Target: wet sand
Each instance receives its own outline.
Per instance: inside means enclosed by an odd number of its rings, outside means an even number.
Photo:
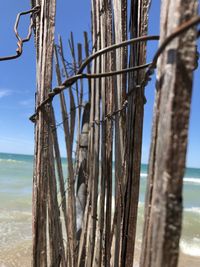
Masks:
[[[180,252],[179,258],[179,262],[178,267],[200,267],[200,256],[198,257],[196,257],[184,254],[185,253]],[[139,263],[140,249],[138,245],[137,244],[135,251],[135,259],[133,267],[139,267]]]
[[[179,263],[178,267],[200,267],[200,256],[198,257],[190,256],[183,253],[181,253],[180,252]]]
[[[0,250],[0,267],[31,267],[31,242],[29,241],[23,241],[23,244],[19,244],[18,246],[14,246],[9,248],[5,248]]]
[[[15,247],[11,247],[6,249],[1,249],[0,254],[0,267],[31,267],[31,242],[29,241],[25,241],[27,242],[23,242],[23,244]],[[198,257],[191,256],[181,253],[180,254],[178,267],[200,267],[200,256]],[[135,252],[135,256],[134,267],[139,267],[139,248],[137,247]]]

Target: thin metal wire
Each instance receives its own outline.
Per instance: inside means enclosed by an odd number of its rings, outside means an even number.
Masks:
[[[96,58],[106,53],[110,52],[119,48],[134,44],[141,42],[152,41],[160,40],[158,35],[150,35],[148,36],[143,36],[139,37],[124,41],[120,43],[109,46],[98,51],[91,55],[84,61],[79,70],[77,73],[77,74],[81,74],[89,63],[90,63]]]
[[[141,41],[158,40],[160,36],[151,35],[153,36],[144,36],[128,40],[121,43],[110,46],[98,51],[87,58],[80,68],[76,75],[69,78],[64,81],[62,85],[54,88],[52,92],[50,92],[48,98],[43,101],[37,108],[35,114],[30,117],[30,120],[35,123],[36,117],[41,109],[48,103],[52,102],[53,98],[58,94],[67,88],[73,85],[77,80],[86,78],[88,79],[106,77],[120,74],[125,73],[132,71],[137,71],[143,68],[147,68],[144,79],[141,84],[136,87],[142,88],[145,87],[150,79],[150,76],[153,74],[157,64],[157,61],[159,57],[165,49],[168,44],[178,36],[182,34],[192,27],[200,23],[200,16],[196,16],[196,17],[184,23],[179,27],[170,35],[167,37],[158,49],[155,54],[152,62],[144,65],[138,66],[131,68],[107,73],[93,74],[84,74],[82,73],[88,64],[97,57],[118,48],[136,43]],[[132,94],[133,90],[132,90],[127,93],[127,98]],[[114,112],[118,112],[116,114],[120,112],[120,110]],[[124,109],[126,105],[122,108]]]
[[[146,64],[130,68],[117,71],[110,72],[108,73],[90,74],[89,73],[85,74],[80,74],[73,76],[69,78],[60,86],[55,87],[48,95],[48,97],[37,107],[36,111],[29,119],[33,122],[35,122],[36,117],[41,109],[47,104],[51,102],[55,96],[67,88],[70,87],[76,82],[81,79],[92,79],[106,77],[110,77],[112,76],[121,74],[140,70],[148,67],[151,63],[148,63]]]
[[[15,59],[21,56],[23,52],[23,44],[31,39],[33,26],[34,26],[33,17],[35,15],[39,13],[40,11],[40,6],[38,5],[33,8],[27,11],[19,13],[17,15],[15,23],[14,28],[15,35],[18,41],[17,44],[16,54],[14,55],[7,56],[3,57],[0,57],[0,61],[4,61],[11,60]],[[28,15],[26,14],[31,14],[30,17],[30,24],[28,29],[28,33],[26,37],[25,38],[21,38],[18,31],[19,24],[21,16]]]
[[[141,84],[141,87],[143,87],[147,85],[150,77],[156,68],[157,62],[159,57],[163,52],[170,42],[180,35],[184,33],[191,28],[200,23],[200,16],[197,16],[192,19],[186,22],[181,25],[170,35],[165,39],[156,52],[153,58],[153,60],[151,64],[148,68],[145,75],[144,79]],[[197,31],[197,38],[199,38],[199,35]]]
[[[75,107],[70,109],[70,111],[67,115],[64,120],[56,124],[55,127],[52,127],[52,131],[54,131],[59,127],[63,125],[65,121],[69,119],[69,117],[71,114],[73,112],[77,109],[84,107],[84,105],[79,105],[75,106]],[[62,129],[64,130],[63,127]]]

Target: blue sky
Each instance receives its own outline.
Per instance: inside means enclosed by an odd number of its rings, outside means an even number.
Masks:
[[[0,71],[1,75],[0,80],[0,152],[27,154],[33,154],[34,146],[34,129],[33,125],[28,119],[34,110],[35,76],[35,53],[33,39],[32,41],[24,45],[24,51],[22,57],[14,61],[0,62]],[[56,32],[56,38],[61,33],[66,47],[70,32],[73,31],[76,42],[82,42],[83,31],[89,31],[90,27],[90,0],[78,0],[68,1],[58,0],[57,7]],[[1,15],[0,20],[0,56],[12,54],[16,49],[16,40],[13,31],[13,27],[17,13],[29,9],[29,1],[25,0],[15,1],[17,0],[7,0],[0,2]],[[199,88],[200,84],[200,69],[198,69],[195,74],[189,135],[189,141],[187,161],[187,166],[193,166],[200,167],[200,158],[199,154],[200,148],[200,141],[199,143],[200,131],[199,117],[200,111],[200,92]],[[145,107],[144,132],[143,145],[143,153],[142,162],[148,162],[149,148],[151,133],[152,112],[153,108],[155,79],[154,78],[145,91],[148,101]],[[149,34],[159,34],[159,22],[160,0],[153,0],[150,15]],[[151,59],[158,44],[150,42],[148,46],[148,59]],[[22,35],[26,35],[28,21],[25,17],[20,25],[20,31]]]

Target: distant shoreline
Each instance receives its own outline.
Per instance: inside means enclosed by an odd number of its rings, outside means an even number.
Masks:
[[[34,154],[26,154],[20,153],[6,152],[1,152],[0,150],[0,154],[9,155],[19,156],[17,155],[21,156],[34,157]],[[186,166],[187,169],[200,169],[200,165],[199,167],[195,166],[194,167],[192,166]],[[148,163],[142,163],[140,164],[148,166]],[[63,160],[68,159],[64,156],[62,156],[62,158]],[[114,162],[113,163],[114,165]]]

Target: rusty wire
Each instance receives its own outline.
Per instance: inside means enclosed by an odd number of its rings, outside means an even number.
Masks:
[[[33,26],[34,26],[33,17],[34,16],[39,12],[40,12],[40,6],[38,5],[33,8],[27,11],[22,12],[18,13],[16,19],[14,27],[14,32],[17,39],[18,40],[17,45],[16,53],[17,54],[3,57],[0,57],[0,61],[4,61],[11,60],[15,59],[21,56],[23,51],[23,44],[31,39]],[[32,14],[30,16],[30,24],[28,28],[28,33],[26,37],[25,38],[21,38],[18,31],[19,24],[21,16],[28,15],[28,14]]]
[[[159,56],[160,56],[171,41],[178,36],[184,33],[191,28],[196,25],[200,23],[200,16],[197,16],[192,19],[184,23],[178,27],[176,31],[175,31],[165,39],[158,49],[153,58],[153,60],[151,64],[148,68],[144,79],[141,85],[141,87],[145,86],[148,82],[149,78],[152,74],[156,68],[157,63]],[[199,36],[197,31],[197,33],[197,39]]]
[[[70,112],[67,113],[67,117],[66,115],[65,118],[63,121],[56,123],[55,127],[52,127],[52,131],[58,130],[57,129],[57,128],[63,125],[65,121],[67,121],[70,117],[70,116],[76,109],[83,108],[86,106],[84,105],[78,105],[70,109]]]
[[[165,49],[168,44],[178,36],[182,34],[192,27],[200,23],[200,16],[197,16],[192,19],[184,23],[175,30],[172,34],[167,37],[158,49],[154,56],[152,63],[147,64],[127,69],[105,73],[94,74],[82,73],[88,64],[97,57],[114,50],[115,49],[134,44],[140,42],[145,42],[151,40],[159,40],[159,36],[156,35],[139,37],[122,42],[118,44],[115,44],[98,51],[87,58],[80,67],[77,75],[67,78],[60,86],[56,86],[45,100],[39,104],[37,108],[35,113],[30,118],[31,121],[35,122],[36,117],[41,109],[48,103],[52,102],[53,98],[58,94],[67,88],[73,85],[77,80],[86,78],[87,79],[99,78],[111,76],[129,72],[133,71],[137,71],[144,68],[147,68],[144,79],[141,84],[136,86],[141,88],[146,86],[157,65],[157,61],[159,57]],[[127,93],[127,98],[132,94],[133,90],[132,90]],[[199,37],[199,34],[196,35]]]

